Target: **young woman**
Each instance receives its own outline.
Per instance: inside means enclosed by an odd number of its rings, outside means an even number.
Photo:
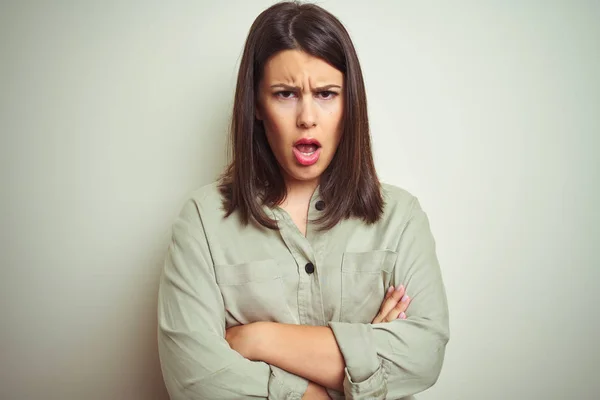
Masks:
[[[440,372],[449,335],[446,297],[428,221],[416,198],[401,189],[378,182],[371,151],[365,91],[359,62],[348,33],[335,17],[318,6],[286,2],[274,5],[259,15],[249,31],[239,71],[232,121],[232,161],[219,182],[197,190],[185,204],[175,224],[159,292],[159,350],[165,382],[172,399],[242,399],[249,398],[294,399],[306,398],[404,399],[433,385]]]

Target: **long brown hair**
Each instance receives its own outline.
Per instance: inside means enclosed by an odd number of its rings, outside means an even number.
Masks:
[[[329,229],[343,219],[351,217],[361,218],[367,223],[375,223],[383,213],[383,199],[372,156],[365,89],[358,57],[348,33],[339,20],[327,11],[317,5],[294,2],[283,2],[274,5],[262,12],[256,19],[250,29],[245,45],[238,74],[231,126],[231,162],[222,176],[219,187],[223,198],[223,206],[228,217],[238,208],[244,224],[252,217],[260,224],[271,229],[277,229],[277,224],[265,212],[261,206],[273,207],[281,203],[286,197],[286,186],[277,161],[266,139],[263,123],[255,118],[258,86],[262,76],[264,66],[270,57],[283,50],[297,49],[324,60],[344,74],[344,104],[341,141],[331,163],[320,178],[320,195],[326,205],[323,215],[316,221],[322,229]]]

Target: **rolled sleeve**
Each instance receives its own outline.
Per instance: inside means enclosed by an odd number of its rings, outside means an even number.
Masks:
[[[335,335],[337,343],[345,361],[344,393],[348,399],[387,399],[387,374],[384,362],[378,355],[372,326],[367,324],[330,322],[329,325]]]
[[[380,361],[376,349],[372,326],[365,324],[360,324],[336,322],[330,322],[329,325],[333,331],[339,348],[345,360],[347,370],[350,376],[356,382],[361,382],[366,380],[374,374],[380,367]]]
[[[443,363],[446,345],[449,339],[448,314],[446,295],[435,250],[435,244],[427,218],[416,199],[414,199],[410,215],[404,227],[397,250],[398,256],[394,270],[393,285],[404,284],[412,300],[407,312],[407,319],[377,324],[330,322],[329,325],[333,331],[346,364],[344,387],[346,399],[382,399],[387,398],[400,399],[426,390],[437,381]]]
[[[308,380],[288,372],[275,366],[271,366],[271,377],[269,381],[269,399],[301,400],[308,387]]]

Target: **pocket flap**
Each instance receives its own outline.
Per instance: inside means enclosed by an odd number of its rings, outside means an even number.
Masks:
[[[389,250],[374,250],[376,251],[360,252],[344,252],[342,259],[342,272],[347,273],[371,273],[378,274],[382,271],[390,273],[392,272],[398,255],[395,251]]]

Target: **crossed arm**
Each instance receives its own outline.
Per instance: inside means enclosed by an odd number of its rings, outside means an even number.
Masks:
[[[435,383],[440,372],[448,339],[448,312],[444,288],[427,219],[416,203],[413,208],[411,217],[401,233],[402,237],[398,247],[394,283],[404,282],[414,299],[410,304],[410,315],[403,321],[390,321],[388,315],[370,323],[330,322],[328,327],[312,327],[292,326],[273,323],[257,323],[226,330],[224,303],[211,265],[212,259],[196,203],[188,202],[173,228],[173,235],[160,284],[158,304],[158,344],[164,380],[172,400],[265,398],[272,399],[300,399],[307,390],[307,380],[322,386],[340,390],[342,383],[346,399],[366,399],[401,398],[423,391]],[[309,391],[316,384],[308,384]]]
[[[343,392],[343,387],[345,362],[332,330],[328,327],[281,324],[272,322],[259,322],[251,324],[237,326],[227,330],[226,339],[232,348],[249,360],[265,362],[302,377],[321,386]],[[400,285],[395,291],[393,286],[389,288],[377,316],[373,319],[373,323],[390,322],[396,319],[405,319],[410,297],[405,295],[404,286]]]

